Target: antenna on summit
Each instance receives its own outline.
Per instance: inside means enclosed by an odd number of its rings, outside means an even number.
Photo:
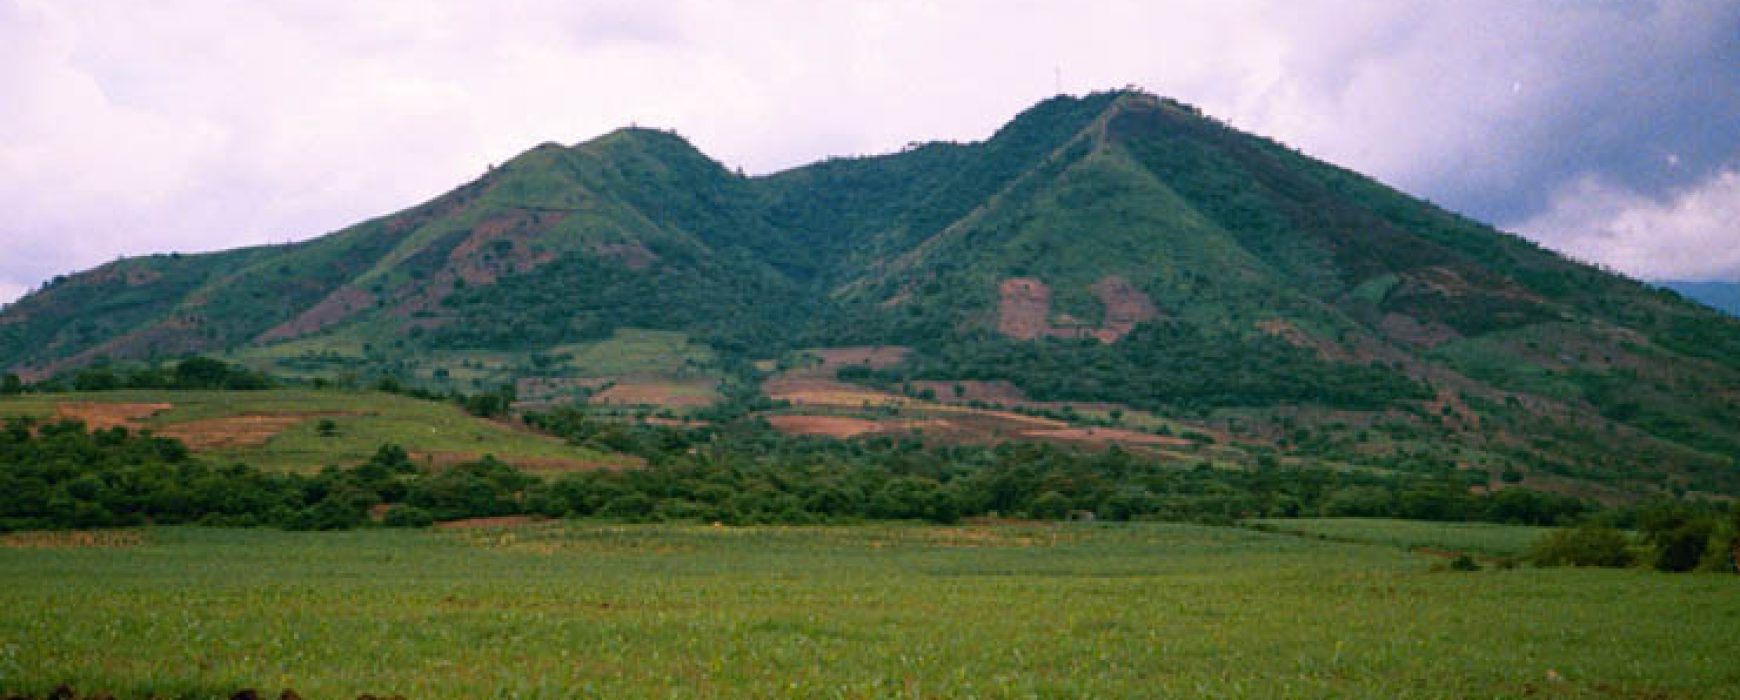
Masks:
[[[1056,94],[1061,95],[1063,94],[1061,75],[1061,66],[1054,66],[1054,74],[1056,86]]]

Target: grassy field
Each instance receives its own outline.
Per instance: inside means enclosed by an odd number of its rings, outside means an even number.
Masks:
[[[1340,541],[1379,544],[1410,550],[1431,550],[1439,552],[1464,552],[1474,555],[1502,557],[1522,555],[1544,534],[1552,528],[1484,523],[1452,523],[1364,518],[1318,518],[1314,519],[1254,519],[1246,524],[1280,532]]]
[[[0,550],[0,692],[42,693],[59,682],[131,696],[225,697],[237,688],[294,689],[309,699],[397,693],[413,698],[678,698],[733,697],[854,698],[1468,698],[1472,697],[1731,698],[1740,686],[1740,579],[1624,570],[1522,569],[1432,573],[1433,559],[1389,546],[1328,541],[1239,529],[1169,525],[745,528],[549,523],[506,529],[291,534],[272,531],[169,529],[77,542],[111,547],[54,547],[56,536],[35,535]]]
[[[264,469],[311,471],[330,464],[353,465],[362,462],[382,444],[395,443],[416,455],[439,463],[491,454],[535,472],[627,464],[626,458],[568,445],[563,441],[468,415],[453,405],[376,392],[281,390],[240,392],[147,390],[22,396],[0,400],[0,416],[25,415],[45,417],[102,413],[103,406],[166,404],[170,407],[153,413],[144,409],[130,424],[182,439],[198,453],[220,463],[241,461]],[[320,432],[321,420],[331,420],[334,430],[327,436]]]
[[[558,346],[547,354],[559,357],[567,355],[566,364],[580,372],[582,376],[610,376],[656,374],[676,376],[695,373],[698,369],[715,363],[712,351],[704,345],[692,344],[684,333],[626,328],[616,330],[611,338],[593,343]]]

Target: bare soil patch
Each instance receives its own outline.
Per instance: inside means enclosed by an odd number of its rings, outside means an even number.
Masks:
[[[20,375],[29,374],[34,380],[88,364],[100,358],[125,359],[153,356],[170,356],[206,352],[219,347],[219,341],[206,335],[202,322],[197,315],[184,314],[174,316],[109,340],[71,356],[33,368],[24,368]]]
[[[1429,349],[1457,339],[1461,337],[1454,329],[1437,322],[1423,323],[1414,317],[1392,312],[1384,315],[1378,325],[1379,330],[1388,338],[1413,346]]]
[[[1258,329],[1295,347],[1311,350],[1321,359],[1327,361],[1348,361],[1352,357],[1348,351],[1335,342],[1315,336],[1286,319],[1275,318],[1258,321],[1255,325]]]
[[[685,420],[669,418],[658,416],[646,416],[638,418],[639,422],[646,425],[677,428],[699,428],[711,425],[707,420]]]
[[[1192,445],[1191,441],[1180,438],[1113,428],[1061,428],[1057,429],[1035,429],[1022,431],[1022,435],[1029,438],[1109,445],[1113,444],[1132,445],[1169,446],[1185,447]]]
[[[440,522],[435,524],[435,528],[445,530],[485,529],[498,529],[525,526],[539,521],[533,517],[524,515],[511,516],[481,517]]]
[[[142,420],[174,407],[170,403],[115,403],[93,402],[63,402],[56,405],[55,418],[61,420],[77,420],[83,422],[91,430],[121,427],[131,430],[139,430]]]
[[[267,331],[256,338],[256,342],[267,342],[298,337],[316,332],[341,321],[359,312],[374,307],[375,297],[370,292],[349,286],[343,286],[292,319]]]
[[[905,360],[911,349],[903,346],[850,346],[813,349],[807,352],[822,360],[817,369],[827,370],[830,375],[842,367],[853,365],[862,366],[874,369],[882,369],[894,366]]]
[[[1105,311],[1101,326],[1091,333],[1103,343],[1112,343],[1131,332],[1137,324],[1157,318],[1160,314],[1150,298],[1121,277],[1109,276],[1089,287],[1103,303]]]
[[[1160,314],[1149,297],[1121,277],[1107,276],[1089,287],[1104,306],[1104,314],[1099,327],[1091,327],[1071,317],[1052,319],[1052,293],[1049,287],[1036,278],[1025,277],[1005,279],[999,286],[999,311],[998,330],[1006,336],[1020,340],[1030,340],[1042,337],[1075,338],[1091,337],[1108,344],[1123,338],[1139,323],[1157,318]]]
[[[939,401],[954,403],[970,403],[975,402],[1008,406],[1028,405],[1029,399],[1021,389],[1009,381],[1003,380],[982,381],[978,380],[960,380],[958,381],[919,381],[911,382],[915,391],[932,391]]]
[[[681,407],[707,407],[716,401],[717,380],[707,378],[679,379],[645,378],[627,377],[616,380],[615,384],[591,396],[590,403],[600,405],[635,405]]]
[[[763,390],[772,400],[789,402],[797,406],[824,406],[854,408],[869,406],[906,406],[914,401],[899,395],[827,379],[796,377],[779,377],[763,383]]]
[[[175,424],[159,428],[157,434],[180,440],[195,451],[255,447],[263,445],[279,434],[305,421],[322,416],[356,415],[348,412],[287,412],[283,413],[247,413]]]
[[[1018,340],[1032,340],[1050,334],[1049,316],[1051,305],[1051,289],[1036,278],[1011,278],[1003,281],[999,286],[999,311],[998,332]]]
[[[0,536],[0,549],[72,549],[93,548],[102,549],[131,547],[141,545],[145,539],[144,532],[137,530],[90,530],[86,531],[36,531],[7,533]]]
[[[515,381],[515,390],[520,402],[528,404],[546,404],[587,395],[610,384],[613,380],[602,377],[572,378],[541,378],[521,378]]]
[[[508,456],[495,455],[497,460],[528,472],[545,473],[562,473],[584,471],[629,469],[644,466],[644,460],[630,456],[619,456],[604,460],[587,460],[574,458],[552,457]],[[442,451],[413,451],[408,453],[415,463],[437,471],[458,465],[482,460],[485,454],[474,452]]]
[[[778,431],[795,435],[814,435],[838,438],[848,438],[875,433],[900,432],[929,427],[946,427],[946,422],[934,420],[890,420],[884,421],[838,416],[788,415],[767,416],[768,422]]]

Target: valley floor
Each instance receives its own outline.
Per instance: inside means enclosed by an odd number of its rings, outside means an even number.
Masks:
[[[420,531],[371,530],[320,534],[178,528],[100,533],[27,533],[0,537],[0,691],[42,695],[58,684],[125,697],[225,697],[243,687],[274,697],[286,687],[309,699],[401,694],[409,698],[872,697],[1182,697],[1201,698],[1732,697],[1740,685],[1740,591],[1735,577],[1660,574],[1636,570],[1506,569],[1450,573],[1439,557],[1407,551],[1414,541],[1493,556],[1529,538],[1500,530],[1386,533],[1388,523],[1337,521],[1288,533],[1197,526],[989,523],[944,527],[901,525],[801,528],[738,528],[557,522]]]

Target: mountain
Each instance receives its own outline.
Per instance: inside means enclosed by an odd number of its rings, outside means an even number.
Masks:
[[[1693,281],[1674,280],[1661,282],[1661,286],[1674,291],[1687,298],[1696,301],[1733,316],[1740,316],[1740,283],[1717,281]]]
[[[571,147],[541,144],[439,199],[297,245],[123,260],[58,280],[0,312],[0,365],[36,379],[99,362],[130,362],[197,352],[221,356],[287,376],[365,381],[374,376],[466,392],[518,381],[521,398],[535,403],[583,400],[680,410],[718,402],[738,402],[809,430],[788,415],[884,422],[853,430],[888,431],[889,414],[930,407],[900,426],[932,436],[961,429],[968,404],[988,421],[997,407],[1050,415],[1065,433],[1001,423],[975,433],[980,440],[1041,434],[1061,436],[1081,425],[1142,432],[1131,444],[1167,444],[1189,432],[1197,447],[1187,457],[1207,464],[1307,460],[1359,469],[1465,470],[1474,486],[1524,485],[1603,496],[1671,489],[1740,495],[1740,323],[1682,297],[1566,258],[1280,144],[1235,130],[1185,104],[1130,90],[1046,99],[980,143],[932,143],[870,158],[834,159],[763,177],[744,177],[709,159],[673,133],[627,128]]]

